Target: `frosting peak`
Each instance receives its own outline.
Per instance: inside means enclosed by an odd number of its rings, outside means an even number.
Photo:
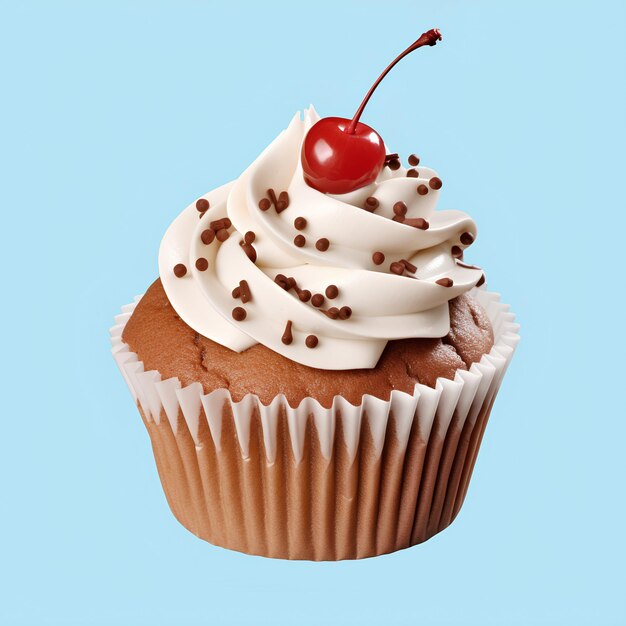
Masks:
[[[159,252],[160,276],[169,300],[180,317],[199,333],[237,352],[260,343],[294,361],[324,369],[374,368],[388,340],[412,337],[443,337],[449,330],[448,301],[472,288],[482,278],[482,270],[459,263],[456,258],[476,237],[475,223],[462,211],[435,211],[441,183],[433,170],[420,166],[408,176],[406,170],[385,168],[376,182],[348,194],[331,196],[306,185],[300,161],[301,144],[309,128],[320,118],[311,107],[301,119],[298,113],[290,124],[237,180],[214,190],[184,210],[167,230]],[[187,270],[183,276],[173,268],[181,263]]]

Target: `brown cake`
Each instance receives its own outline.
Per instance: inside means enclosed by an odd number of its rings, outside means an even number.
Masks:
[[[236,353],[197,333],[182,321],[170,303],[158,278],[150,287],[135,309],[124,330],[123,339],[138,356],[146,369],[159,371],[163,378],[178,378],[184,387],[195,382],[201,383],[205,394],[222,387],[229,390],[233,400],[239,401],[248,393],[256,394],[264,404],[268,404],[279,394],[284,394],[291,406],[295,407],[306,397],[313,397],[325,407],[330,407],[335,396],[341,396],[353,404],[360,403],[364,392],[388,401],[393,389],[412,394],[417,382],[434,388],[438,377],[453,379],[457,370],[466,370],[490,351],[493,345],[493,333],[490,321],[482,308],[471,296],[464,294],[450,301],[450,332],[443,338],[414,338],[389,341],[375,369],[335,370],[314,369],[292,361],[258,343],[242,353]]]

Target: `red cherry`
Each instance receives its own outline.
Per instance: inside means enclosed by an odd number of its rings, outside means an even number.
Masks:
[[[433,46],[442,38],[438,29],[430,29],[391,62],[371,87],[352,119],[335,117],[323,118],[311,127],[306,136],[302,146],[301,157],[305,181],[312,187],[324,193],[344,194],[374,182],[383,168],[385,161],[385,149],[383,140],[376,131],[359,120],[364,109],[374,91],[393,66],[409,53],[425,45]]]
[[[351,122],[350,118],[328,117],[320,120],[310,129],[303,144],[301,157],[306,182],[312,187],[326,193],[337,194],[344,194],[375,181],[383,166],[386,152],[383,140],[372,128],[360,122],[356,125],[354,133],[349,134],[345,131]]]

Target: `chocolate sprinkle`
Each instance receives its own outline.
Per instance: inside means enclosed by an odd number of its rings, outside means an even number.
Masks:
[[[255,248],[250,244],[244,242],[242,245],[242,248],[249,259],[252,263],[255,263],[257,259],[257,254]]]
[[[392,221],[402,223],[404,223],[405,219],[405,216],[403,215],[397,215],[396,213],[392,219]]]
[[[311,298],[311,293],[309,290],[305,289],[298,289],[297,292],[298,298],[303,302],[308,302]]]
[[[393,172],[399,169],[401,165],[401,163],[399,159],[394,159],[396,160],[390,160],[390,161],[386,163],[386,166],[390,168]]]
[[[429,190],[427,186],[423,184],[420,184],[417,188],[417,193],[420,195],[425,195],[427,194]]]
[[[301,234],[300,234],[295,237],[293,241],[295,246],[300,247],[304,247],[306,243],[306,238]]]
[[[385,159],[385,164],[386,164],[390,161],[399,159],[399,154],[397,153],[392,153],[390,154],[386,154]]]
[[[246,317],[247,313],[245,309],[241,307],[235,307],[232,311],[232,316],[234,320],[239,322],[243,321]]]
[[[411,168],[413,169],[409,169],[406,174],[407,177],[417,178],[419,177],[419,173],[418,170]]]
[[[223,242],[227,240],[229,238],[230,234],[224,227],[216,232],[216,237],[219,242]]]
[[[463,250],[458,246],[454,245],[456,246],[452,246],[451,251],[451,253],[452,257],[457,258],[462,258],[463,254]]]
[[[335,285],[330,284],[332,285],[327,286],[327,287],[325,291],[326,297],[330,298],[328,299],[333,299],[337,297],[339,293],[338,287]]]
[[[325,300],[324,296],[321,294],[317,293],[312,296],[311,301],[312,305],[316,307],[320,307],[324,304]]]
[[[392,262],[390,266],[390,271],[393,273],[398,275],[402,275],[405,271],[405,267],[403,263],[399,262]]]
[[[289,205],[289,196],[287,191],[282,191],[279,195],[276,203],[275,204],[277,213],[284,211]]]
[[[239,284],[240,293],[242,302],[246,303],[252,300],[251,292],[248,284],[246,280],[241,280]]]
[[[300,231],[305,229],[307,225],[307,220],[303,217],[297,217],[294,221],[294,227],[298,230]]]
[[[409,165],[414,166],[420,165],[419,164],[420,160],[418,156],[414,154],[410,154],[412,155],[409,155],[408,160]]]
[[[173,271],[176,277],[181,278],[185,276],[187,272],[187,269],[185,265],[181,263],[174,265]]]
[[[339,311],[339,318],[343,320],[349,319],[351,317],[352,313],[352,309],[348,306],[343,306]]]
[[[404,224],[422,230],[427,230],[429,227],[429,222],[423,218],[408,218],[404,220]]]
[[[393,211],[395,215],[404,216],[407,212],[408,209],[406,203],[402,201],[397,201],[393,206]]]
[[[482,286],[485,282],[485,276],[484,273],[476,284],[476,287],[478,287]]]
[[[325,238],[321,238],[316,241],[315,245],[316,249],[323,252],[327,251],[330,245],[329,239]]]
[[[195,263],[195,267],[200,271],[205,271],[209,266],[208,260],[202,257],[197,259]]]
[[[447,278],[438,279],[438,280],[434,282],[439,285],[445,287],[452,287],[453,285],[453,280],[449,278],[445,277]]]
[[[214,231],[210,229],[205,229],[201,234],[201,241],[206,245],[208,245],[212,243],[215,238],[215,231]]]
[[[251,244],[255,241],[256,237],[256,236],[255,232],[251,231],[247,231],[244,236],[244,240],[246,244]]]
[[[285,290],[289,290],[290,289],[290,285],[286,276],[282,274],[277,274],[274,279],[274,283],[275,281],[279,286]]]
[[[334,320],[338,318],[339,316],[339,309],[336,307],[332,307],[327,310],[323,312],[330,318]]]
[[[210,206],[208,200],[201,198],[196,201],[195,206],[198,211],[202,213],[206,212],[209,208]]]
[[[399,261],[403,264],[407,271],[414,273],[417,271],[417,267],[406,259],[402,259]]]
[[[232,290],[231,294],[234,300],[235,299],[239,299],[241,296],[241,289],[239,285]]]
[[[267,211],[271,206],[271,201],[266,198],[264,198],[260,200],[258,205],[260,210],[265,211]]]
[[[319,341],[317,336],[313,335],[308,335],[306,338],[305,343],[307,347],[312,349],[316,347],[317,346]]]
[[[434,177],[429,180],[429,185],[432,189],[437,190],[441,189],[442,185],[442,183],[441,179],[437,177]]]
[[[463,232],[465,233],[461,234],[460,239],[461,243],[468,246],[472,244],[474,241],[474,237],[471,233],[467,232]]]
[[[381,265],[385,260],[385,256],[381,251],[377,251],[373,253],[372,258],[374,264],[377,265]]]
[[[481,268],[477,266],[468,264],[463,262],[459,260],[457,260],[456,263],[458,266],[469,269],[473,269],[480,270]]]
[[[372,196],[371,196],[366,199],[365,204],[365,209],[369,211],[373,211],[379,207],[379,203],[378,199]]]
[[[209,225],[209,228],[215,231],[218,231],[222,229],[227,229],[231,227],[233,222],[228,218],[223,218],[221,219],[212,221]]]
[[[267,194],[269,197],[271,202],[274,206],[276,208],[278,200],[277,199],[275,192],[273,188],[271,188],[267,190]]]
[[[281,338],[282,343],[286,345],[290,345],[293,341],[292,326],[292,321],[288,320],[286,324],[284,332]]]

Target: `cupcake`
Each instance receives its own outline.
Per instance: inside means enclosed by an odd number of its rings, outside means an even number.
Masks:
[[[239,178],[198,198],[176,218],[165,234],[159,252],[159,278],[133,304],[124,306],[112,330],[113,352],[148,430],[159,474],[171,511],[188,530],[212,544],[251,554],[290,559],[335,560],[376,556],[423,542],[449,525],[462,505],[495,396],[518,339],[513,317],[495,294],[485,291],[483,270],[461,260],[477,234],[475,223],[464,212],[436,209],[443,182],[413,154],[404,168],[398,155],[388,153],[377,133],[357,119],[321,118],[311,108],[298,115]],[[431,44],[435,31],[429,31],[418,42]]]

